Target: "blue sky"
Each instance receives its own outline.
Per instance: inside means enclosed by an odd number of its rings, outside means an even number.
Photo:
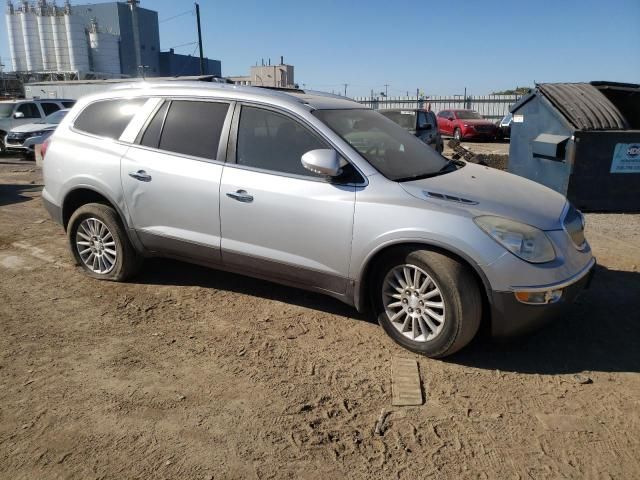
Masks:
[[[295,81],[313,89],[342,91],[346,82],[348,95],[368,95],[371,89],[382,92],[389,83],[389,95],[403,95],[419,88],[429,95],[463,93],[465,86],[469,93],[478,95],[539,82],[604,80],[640,82],[640,0],[539,0],[535,1],[461,0],[455,2],[422,0],[370,1],[328,0],[321,1],[291,0],[200,0],[205,55],[222,61],[223,76],[247,74],[250,66],[264,58],[277,61],[282,54],[287,63],[295,64]],[[193,2],[185,0],[141,0],[141,6],[159,11],[161,43],[163,49],[195,41],[197,37]],[[5,21],[0,23],[0,54],[5,64],[9,64]],[[196,54],[195,45],[176,48],[179,53]]]

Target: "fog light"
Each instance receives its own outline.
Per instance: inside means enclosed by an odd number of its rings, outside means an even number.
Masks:
[[[515,292],[516,299],[522,303],[531,304],[549,304],[554,303],[560,300],[562,296],[562,289],[556,289],[558,290],[553,290],[533,292],[519,291],[521,292]]]

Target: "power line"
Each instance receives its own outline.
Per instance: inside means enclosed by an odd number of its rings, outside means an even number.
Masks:
[[[171,48],[175,49],[179,48],[196,44],[198,44],[198,42],[196,41],[192,42],[190,42],[186,43],[171,47],[168,48]]]
[[[186,11],[183,12],[167,18],[161,20],[157,23],[162,23],[184,16],[188,14],[193,14],[193,9]]]

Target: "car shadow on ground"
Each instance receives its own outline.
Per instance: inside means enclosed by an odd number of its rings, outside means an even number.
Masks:
[[[223,290],[292,304],[328,313],[366,321],[366,317],[353,308],[336,299],[322,294],[285,286],[262,280],[173,260],[156,258],[146,260],[142,273],[135,278],[134,283],[165,285],[186,286],[197,286],[219,290]]]
[[[504,342],[496,342],[482,336],[460,352],[444,360],[449,362],[477,368],[526,373],[551,374],[574,373],[584,371],[640,372],[640,351],[637,346],[640,335],[640,273],[611,270],[599,266],[589,291],[585,291],[563,317],[534,334]],[[171,260],[151,259],[146,261],[143,273],[135,279],[135,283],[182,286],[196,286],[234,292],[292,304],[332,314],[374,323],[376,322],[351,307],[331,297],[252,278]]]
[[[43,186],[42,185],[22,184],[0,184],[0,206],[3,206],[28,201],[33,199],[33,195],[24,195],[24,193],[30,193],[28,194],[36,193],[42,190]]]
[[[446,361],[478,368],[525,373],[550,374],[563,374],[587,371],[616,372],[640,372],[640,272],[618,271],[598,266],[590,288],[582,293],[565,315],[534,334],[503,343],[478,340]]]

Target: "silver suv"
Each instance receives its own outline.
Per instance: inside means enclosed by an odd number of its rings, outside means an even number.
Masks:
[[[0,101],[0,153],[5,152],[5,137],[11,130],[17,127],[43,120],[47,116],[61,109],[70,108],[74,105],[75,100],[61,99],[32,99],[30,100],[14,100]]]
[[[391,120],[348,99],[314,92],[285,92],[249,87],[170,82],[132,84],[80,99],[45,145],[43,200],[52,217],[65,227],[74,259],[87,276],[120,282],[135,274],[145,256],[172,257],[325,293],[370,313],[396,342],[415,352],[438,358],[459,350],[475,336],[483,319],[494,336],[508,336],[532,329],[569,304],[588,281],[595,262],[584,236],[584,217],[559,194],[543,186],[505,172],[445,158]]]

